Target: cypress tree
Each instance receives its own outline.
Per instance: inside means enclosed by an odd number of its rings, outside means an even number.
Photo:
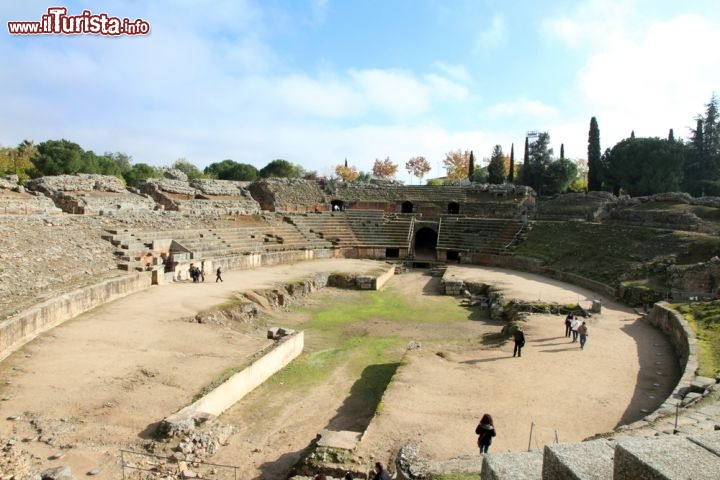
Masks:
[[[527,135],[525,139],[524,155],[523,160],[522,175],[521,180],[523,185],[532,186],[534,185],[534,170],[532,165],[530,165],[529,156],[529,139]]]
[[[675,140],[674,136],[674,132],[672,128],[670,128],[668,136],[668,141],[670,142],[674,142]]]
[[[511,144],[510,163],[509,167],[508,180],[509,184],[514,182],[514,172],[515,168],[514,163],[514,144],[515,143]]]
[[[630,139],[635,139],[636,137],[635,138],[635,133],[633,129],[631,132]]]
[[[565,159],[564,148],[564,144],[565,143],[561,144],[560,155],[560,160],[564,160]]]
[[[588,191],[598,191],[602,188],[601,169],[602,165],[601,158],[600,135],[599,127],[596,118],[592,117],[590,122],[590,126],[588,140]]]
[[[473,151],[471,149],[469,160],[468,174],[468,178],[471,182],[472,181],[475,168],[475,164]]]

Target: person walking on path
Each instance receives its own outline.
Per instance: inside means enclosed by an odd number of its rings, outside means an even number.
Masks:
[[[581,325],[578,327],[578,331],[580,339],[580,348],[583,349],[586,343],[588,334],[588,329],[584,320]]]
[[[373,480],[390,480],[391,478],[390,473],[386,470],[381,462],[376,462],[374,469],[370,471],[370,478]]]
[[[565,326],[565,337],[568,338],[571,336],[571,323],[574,317],[572,313],[569,313],[566,317],[564,322]]]
[[[578,329],[580,325],[580,321],[576,318],[572,318],[574,319],[571,321],[572,339],[572,343],[577,342],[578,338]]]
[[[223,282],[221,275],[222,274],[221,267],[218,267],[216,271],[216,283],[219,282]]]
[[[525,339],[524,332],[518,328],[513,334],[514,340],[514,344],[513,357],[518,356],[516,357],[521,357],[521,351],[525,344]]]
[[[475,432],[478,436],[477,443],[481,454],[488,453],[488,449],[492,442],[492,438],[496,436],[496,432],[494,428],[494,423],[491,415],[486,413],[482,417],[475,430]]]

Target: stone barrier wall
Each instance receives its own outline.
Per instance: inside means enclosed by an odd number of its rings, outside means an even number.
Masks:
[[[100,305],[142,290],[151,285],[151,272],[140,272],[118,278],[112,279],[64,294],[35,306],[5,320],[0,323],[0,361],[39,334]]]
[[[696,339],[695,333],[681,314],[673,309],[665,302],[657,302],[651,311],[646,317],[648,323],[659,329],[667,336],[674,348],[679,363],[683,371],[682,375],[672,395],[664,402],[663,407],[674,409],[676,404],[682,400],[691,384],[695,379],[698,366]]]
[[[194,418],[205,418],[209,415],[218,416],[301,354],[304,347],[304,332],[298,332],[283,338],[269,348],[256,360],[203,397],[163,420],[164,423],[173,424],[183,424]]]

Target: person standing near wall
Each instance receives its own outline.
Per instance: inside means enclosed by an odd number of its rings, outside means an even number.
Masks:
[[[219,282],[223,282],[223,280],[221,274],[222,274],[221,267],[218,267],[216,271],[216,283]]]

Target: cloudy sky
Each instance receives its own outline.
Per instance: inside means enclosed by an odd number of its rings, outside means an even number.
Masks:
[[[2,1],[0,44],[0,145],[12,147],[24,139],[44,140],[67,138],[96,153],[122,151],[135,161],[166,167],[182,156],[201,168],[227,158],[261,167],[280,157],[327,175],[346,158],[349,164],[368,172],[376,158],[389,158],[402,166],[411,156],[424,155],[434,167],[429,176],[442,176],[441,161],[449,150],[472,149],[479,158],[488,157],[497,143],[508,153],[512,142],[520,153],[527,130],[548,131],[557,155],[562,142],[569,158],[586,158],[589,118],[598,117],[603,151],[634,131],[637,136],[666,136],[670,128],[683,138],[714,92],[720,94],[720,3],[715,0],[547,0],[215,0],[64,2],[69,14],[79,15],[84,10],[149,22],[152,31],[147,36],[51,35],[21,36],[8,34],[6,21],[37,20],[58,2]],[[401,167],[400,180],[410,180]]]

